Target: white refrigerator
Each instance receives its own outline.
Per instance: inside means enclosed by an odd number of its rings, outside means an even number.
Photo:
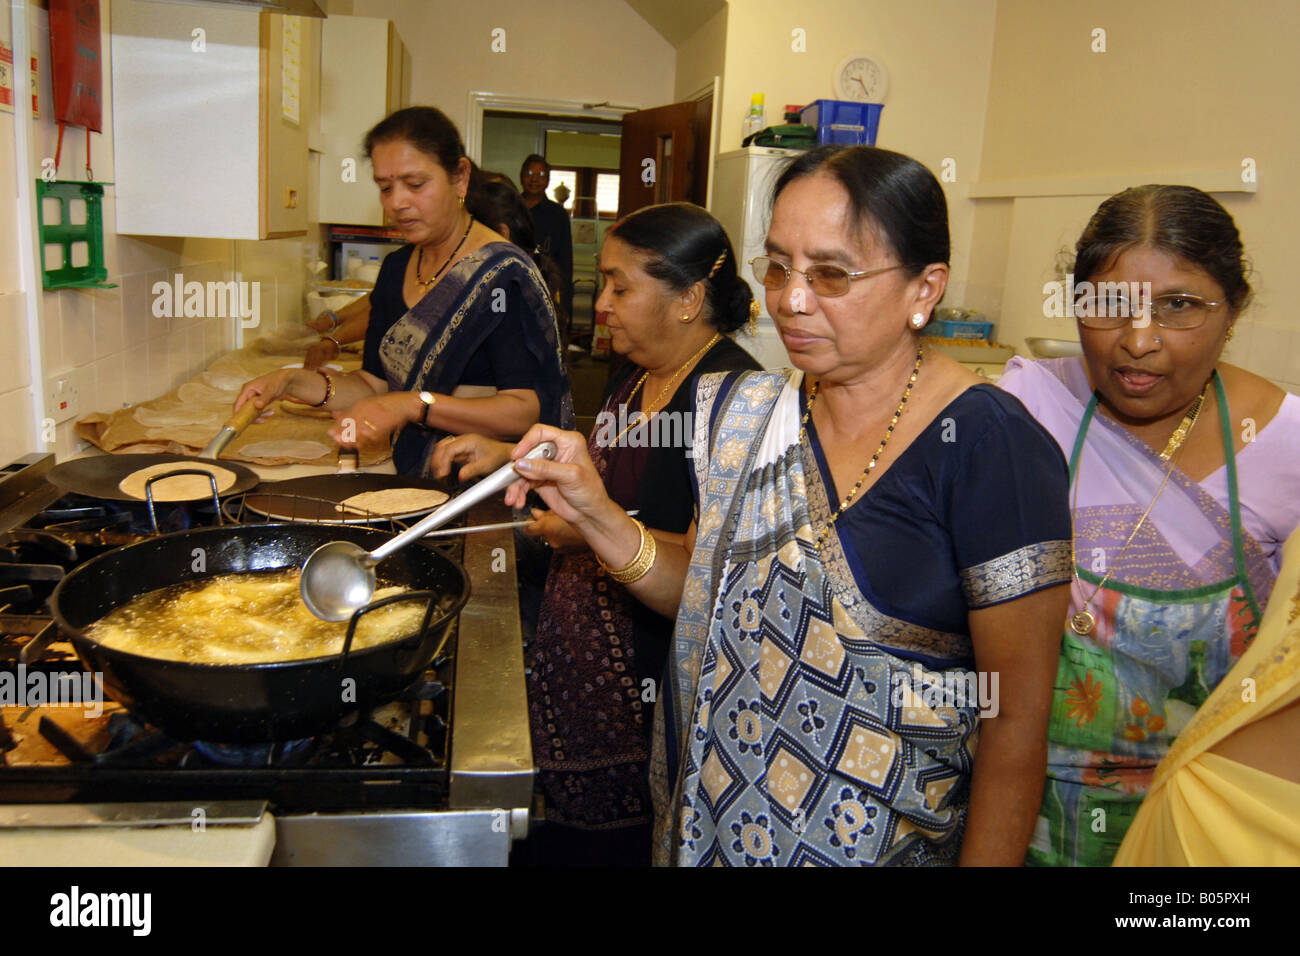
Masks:
[[[770,216],[772,187],[786,166],[800,151],[752,146],[718,155],[715,160],[711,211],[727,231],[738,256],[738,268],[751,287],[762,309],[757,336],[751,336],[744,330],[736,334],[736,342],[752,354],[766,369],[781,369],[789,366],[788,356],[766,308],[766,291],[754,279],[749,260],[764,253],[764,243]]]

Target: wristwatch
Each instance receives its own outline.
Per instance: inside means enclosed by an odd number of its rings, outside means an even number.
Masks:
[[[425,407],[421,416],[421,424],[427,427],[428,424],[427,419],[429,409],[433,407],[436,403],[436,397],[432,392],[426,391],[419,391],[418,396]]]

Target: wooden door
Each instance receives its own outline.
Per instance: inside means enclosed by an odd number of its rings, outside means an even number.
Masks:
[[[702,206],[706,204],[710,122],[700,117],[711,117],[712,102],[688,101],[629,113],[623,116],[620,161],[619,218],[646,205],[675,201],[690,201]]]

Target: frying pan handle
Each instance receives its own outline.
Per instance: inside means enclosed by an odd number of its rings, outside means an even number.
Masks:
[[[180,475],[200,475],[209,478],[218,524],[221,520],[220,502],[216,476],[211,472],[205,470],[188,468],[179,468],[174,470],[152,476],[145,481],[145,494],[154,534],[160,533],[155,510],[152,485],[159,480]]]
[[[253,422],[266,409],[260,409],[250,400],[230,417],[218,433],[200,453],[199,457],[209,459],[216,459],[230,442],[234,438]]]
[[[478,483],[445,504],[398,536],[388,541],[369,555],[370,563],[376,563],[453,519],[489,497],[503,490],[520,477],[511,461]],[[558,450],[553,442],[541,442],[524,457],[553,459]]]
[[[403,601],[426,600],[426,610],[419,633],[422,637],[426,633],[436,606],[436,595],[434,591],[422,590],[399,593],[373,602],[356,610],[349,620],[346,636],[338,664],[340,668],[346,663],[360,619],[365,614],[391,604]]]

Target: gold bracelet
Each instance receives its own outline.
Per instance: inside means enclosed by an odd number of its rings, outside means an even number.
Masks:
[[[656,540],[652,534],[648,532],[643,523],[632,517],[639,530],[641,536],[639,549],[633,560],[622,568],[610,568],[597,554],[596,559],[612,580],[623,584],[629,584],[639,580],[651,571],[656,559],[657,549]]]
[[[323,341],[327,340],[332,342],[336,348],[336,355],[341,353],[341,345],[337,339],[330,335],[322,334],[319,339]]]
[[[325,406],[331,399],[335,392],[335,386],[330,376],[322,368],[317,368],[316,371],[324,378],[326,387],[325,395],[321,402],[313,406],[319,408]]]

